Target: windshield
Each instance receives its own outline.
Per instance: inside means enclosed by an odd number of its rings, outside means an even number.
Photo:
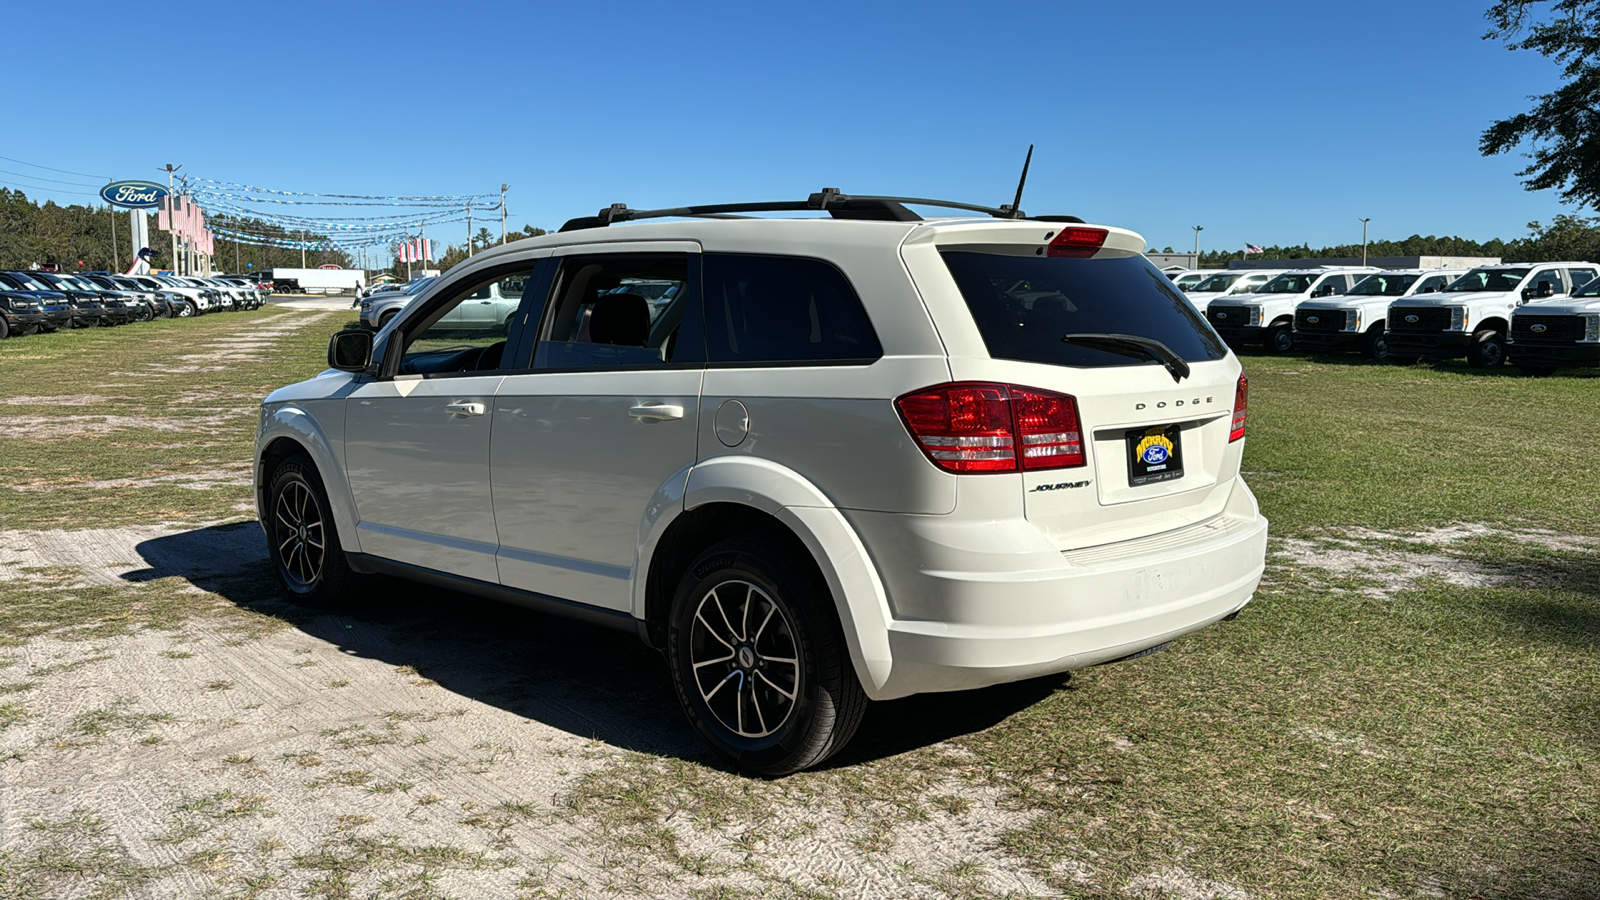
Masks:
[[[1173,283],[1138,253],[1101,253],[1092,258],[1040,257],[946,249],[940,253],[957,284],[992,357],[1075,367],[1108,367],[1145,364],[1144,360],[1088,345],[1062,342],[1067,334],[1123,334],[1159,341],[1188,362],[1224,359],[1227,349]]]
[[[1302,293],[1308,290],[1319,275],[1312,273],[1308,274],[1296,273],[1285,273],[1272,279],[1257,289],[1257,293],[1282,293],[1291,294]]]
[[[1222,273],[1207,277],[1195,285],[1190,289],[1189,293],[1219,293],[1225,291],[1241,278],[1242,274],[1232,273]]]
[[[434,281],[436,277],[430,276],[430,277],[418,280],[408,285],[404,292],[413,295],[422,291]]]
[[[1444,288],[1444,292],[1514,291],[1529,273],[1531,269],[1484,269],[1471,271]]]
[[[1347,293],[1351,295],[1376,296],[1403,296],[1408,288],[1417,281],[1420,276],[1415,274],[1403,274],[1397,275],[1380,273],[1365,278]]]

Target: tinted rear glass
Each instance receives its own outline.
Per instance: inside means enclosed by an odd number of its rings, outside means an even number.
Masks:
[[[1057,258],[949,250],[941,253],[967,304],[992,357],[1078,367],[1107,367],[1147,364],[1138,358],[1061,341],[1065,334],[1108,333],[1130,335],[1158,340],[1189,363],[1222,359],[1227,348],[1195,310],[1181,291],[1139,254],[1102,254],[1092,259]]]
[[[857,295],[843,273],[827,262],[809,258],[705,253],[704,257],[706,338],[710,363],[753,364],[796,362],[869,362],[882,356],[881,346]]]

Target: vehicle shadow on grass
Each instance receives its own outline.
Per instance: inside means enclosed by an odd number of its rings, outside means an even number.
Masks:
[[[143,541],[135,549],[147,567],[122,576],[135,583],[176,576],[250,611],[282,621],[353,656],[408,667],[451,692],[617,748],[686,759],[726,768],[706,747],[681,713],[663,658],[632,635],[393,578],[371,577],[360,599],[340,610],[315,609],[286,601],[270,569],[259,525],[252,522],[196,529]],[[829,766],[850,765],[904,753],[987,728],[1049,695],[1065,681],[1064,675],[969,692],[919,696],[872,705],[856,738]]]

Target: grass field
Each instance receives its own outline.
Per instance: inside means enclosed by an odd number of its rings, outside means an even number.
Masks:
[[[676,713],[659,664],[623,638],[466,600],[395,589],[348,617],[321,616],[277,602],[260,566],[221,575],[85,582],[71,560],[0,566],[0,895],[474,896],[491,883],[523,896],[988,896],[1009,893],[1101,898],[1600,898],[1600,532],[1592,435],[1600,378],[1581,373],[1534,379],[1443,364],[1402,367],[1245,354],[1252,394],[1245,467],[1274,531],[1263,589],[1242,615],[1143,660],[969,694],[919,697],[874,706],[858,740],[827,768],[774,783],[749,780],[715,766]],[[162,522],[225,548],[260,539],[218,522],[247,518],[254,405],[270,388],[320,371],[328,336],[348,315],[266,310],[0,342],[0,554],[25,535],[126,531]],[[212,782],[148,806],[145,822],[105,797],[23,791],[89,766],[113,781],[154,770],[174,756]],[[191,687],[171,697],[116,685],[128,697],[74,703],[76,687],[137,657],[140,675]],[[262,660],[273,661],[275,689],[252,680]]]

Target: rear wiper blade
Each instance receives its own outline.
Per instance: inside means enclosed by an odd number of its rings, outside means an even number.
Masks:
[[[1061,338],[1061,342],[1081,345],[1125,355],[1145,357],[1160,362],[1178,382],[1190,375],[1190,365],[1163,343],[1154,339],[1135,335],[1112,333],[1068,333]]]

